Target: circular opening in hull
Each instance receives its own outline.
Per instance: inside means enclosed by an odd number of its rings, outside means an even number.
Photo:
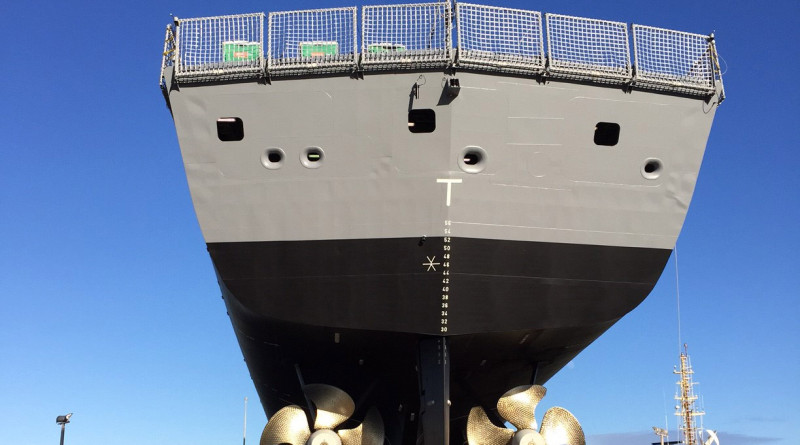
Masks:
[[[322,149],[318,147],[307,147],[303,152],[300,159],[302,164],[307,168],[318,168],[322,165],[324,158],[324,153]]]
[[[479,173],[485,169],[487,161],[487,155],[485,150],[477,146],[468,146],[463,149],[458,160],[459,167],[464,171],[468,173]]]
[[[642,176],[647,179],[656,179],[660,176],[663,169],[663,165],[660,159],[651,158],[646,160],[642,167],[641,172]]]
[[[285,155],[282,149],[273,147],[265,150],[260,159],[263,166],[268,169],[273,170],[278,169],[282,167]]]

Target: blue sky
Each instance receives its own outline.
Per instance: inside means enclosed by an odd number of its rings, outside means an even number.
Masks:
[[[265,419],[231,329],[190,200],[173,125],[157,85],[164,29],[172,13],[184,17],[350,5],[341,1],[199,2],[40,2],[5,2],[0,8],[0,111],[0,230],[4,235],[0,248],[0,445],[54,444],[60,436],[55,416],[74,411],[73,421],[67,428],[66,444],[220,444],[241,442],[243,399],[249,396],[248,443],[256,443]],[[796,445],[800,412],[800,260],[800,201],[798,101],[800,5],[797,1],[730,2],[692,1],[630,2],[498,0],[491,4],[629,22],[701,33],[715,32],[724,64],[728,99],[718,111],[690,212],[678,243],[682,340],[688,342],[706,412],[705,425],[718,430],[723,445]],[[550,381],[542,409],[556,404],[569,408],[583,424],[590,444],[645,444],[656,439],[649,427],[666,423],[675,436],[673,365],[678,363],[675,266],[672,261],[652,295]]]

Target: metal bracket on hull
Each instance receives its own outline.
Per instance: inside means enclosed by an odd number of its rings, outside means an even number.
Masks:
[[[419,355],[418,364],[420,380],[420,409],[421,425],[423,432],[423,443],[430,445],[440,444],[445,445],[449,444],[449,431],[450,417],[449,413],[450,401],[450,389],[449,385],[450,373],[450,362],[448,354],[446,337],[437,337],[421,340],[419,344]]]
[[[299,364],[295,364],[295,369],[300,387],[303,388],[303,395],[305,399],[308,410],[306,415],[309,424],[314,425],[316,418],[316,411],[315,407],[312,402],[305,390],[306,386]]]

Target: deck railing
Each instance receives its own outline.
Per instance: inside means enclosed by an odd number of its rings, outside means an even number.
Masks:
[[[625,83],[631,79],[631,72],[628,31],[626,23],[575,17],[553,14],[546,14],[549,71],[555,75],[584,80],[596,80],[613,83]]]
[[[313,73],[352,71],[357,67],[357,11],[355,7],[323,9],[269,13],[267,67],[269,73],[274,76]]]
[[[230,78],[259,76],[264,69],[263,25],[264,13],[248,14],[186,19],[180,19],[176,23],[173,61],[177,78],[186,81],[200,81],[212,78]]]
[[[541,12],[447,1],[362,7],[360,13],[356,7],[248,14],[175,20],[167,29],[162,64],[162,85],[167,66],[174,67],[174,78],[180,83],[366,71],[447,68],[491,71],[635,86],[641,88],[707,96],[722,88],[714,37],[639,25],[553,14]],[[264,18],[267,22],[265,43]]]
[[[365,70],[430,68],[447,66],[452,58],[452,46],[451,42],[452,28],[450,2],[408,4],[385,6],[364,6],[362,10],[362,33],[361,68]]]
[[[521,73],[542,74],[545,69],[545,59],[541,12],[461,3],[456,3],[457,58],[456,62],[459,66],[468,68],[516,72]]]
[[[715,72],[717,56],[713,40],[708,36],[686,33],[639,25],[633,25],[633,40],[635,59],[635,80],[637,84],[657,89],[674,90],[687,92],[700,91],[713,91],[716,82],[722,80],[718,78],[719,72]]]

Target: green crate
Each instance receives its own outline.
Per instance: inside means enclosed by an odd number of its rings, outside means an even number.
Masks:
[[[401,52],[406,52],[406,47],[401,44],[385,43],[369,44],[368,47],[368,53],[378,54],[378,53]]]
[[[246,61],[253,61],[258,60],[261,54],[260,45],[258,42],[239,41],[226,41],[222,43],[223,49],[223,61],[227,62]]]
[[[338,54],[338,42],[334,41],[314,41],[310,42],[300,42],[299,46],[301,57],[321,57]]]

